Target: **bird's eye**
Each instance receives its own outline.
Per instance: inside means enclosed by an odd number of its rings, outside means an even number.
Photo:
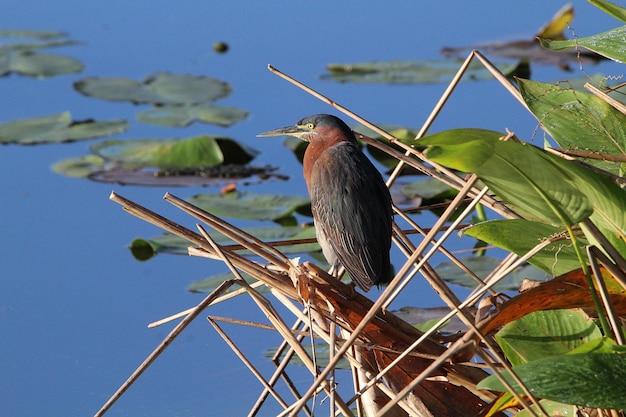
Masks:
[[[315,126],[313,123],[309,123],[306,125],[308,129],[313,130]]]

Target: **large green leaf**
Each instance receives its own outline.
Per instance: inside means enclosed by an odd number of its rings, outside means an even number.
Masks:
[[[518,83],[523,97],[530,109],[543,127],[562,148],[589,151],[618,156],[626,156],[626,135],[623,128],[626,124],[626,116],[596,96],[568,88],[526,80],[519,79]],[[590,160],[597,166],[617,174],[622,170],[622,164]]]
[[[513,367],[513,369],[529,389],[539,398],[544,398],[564,403],[595,408],[616,409],[626,409],[626,354],[604,353],[580,353],[554,356]],[[493,375],[478,383],[478,388],[505,391],[506,387]],[[507,372],[502,372],[506,380],[519,392],[522,391]]]
[[[103,121],[86,120],[82,121],[72,121],[70,112],[64,112],[59,114],[48,116],[25,119],[0,124],[0,144],[15,143],[25,145],[79,141],[121,133],[128,128],[128,124],[125,120]]]
[[[614,17],[626,23],[626,9],[608,1],[602,0],[587,0],[592,4],[597,7]]]
[[[557,51],[566,49],[583,47],[608,58],[622,63],[626,63],[626,46],[624,39],[626,36],[626,26],[622,26],[593,36],[573,39],[569,40],[556,40],[540,39],[541,46],[548,49]]]
[[[541,242],[548,238],[563,232],[563,228],[556,227],[542,223],[521,219],[511,219],[509,220],[495,220],[479,223],[464,229],[463,233],[522,256]],[[557,276],[581,267],[575,251],[569,240],[561,240],[550,244],[528,260],[531,264],[554,276]]]
[[[135,168],[154,167],[163,169],[174,168],[180,169],[215,166],[224,162],[224,156],[215,138],[209,136],[201,135],[185,139],[148,139],[126,140],[110,140],[97,143],[91,146],[91,151],[107,160],[128,168]]]
[[[495,132],[484,131],[481,139],[471,129],[458,129],[437,134],[423,139],[422,144],[430,146],[426,152],[429,158],[459,170],[476,173],[487,186],[522,214],[555,226],[572,225],[589,217],[598,226],[621,253],[626,253],[626,193],[616,184],[606,177],[573,162],[557,157],[529,144],[512,141],[499,141]],[[591,244],[597,243],[589,238]]]
[[[554,310],[533,312],[504,326],[495,336],[496,340],[512,365],[518,365],[552,356],[565,354],[586,343],[602,337],[600,330],[595,324],[582,310]]]
[[[228,107],[212,105],[196,105],[174,106],[161,106],[146,110],[137,115],[137,120],[144,123],[149,123],[166,126],[180,127],[184,127],[189,125],[196,121],[223,126],[229,126],[245,119],[248,114],[246,111],[233,107]]]
[[[124,78],[102,78],[90,77],[74,83],[74,88],[84,95],[112,101],[127,101],[137,104],[172,105],[198,104],[211,102],[224,97],[230,93],[231,89],[227,83],[213,78],[183,74],[173,74],[166,72],[159,72],[145,78],[140,82]]]
[[[462,171],[476,173],[489,188],[520,212],[530,217],[554,225],[571,225],[582,221],[591,214],[592,208],[587,195],[577,188],[574,164],[556,157],[528,144],[498,140],[502,135],[497,132],[474,129],[458,129],[439,133],[422,139],[419,143],[429,146],[426,152],[427,157],[437,162]]]

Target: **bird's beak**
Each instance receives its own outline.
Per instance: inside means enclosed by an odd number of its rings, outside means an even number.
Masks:
[[[303,135],[311,132],[305,128],[300,126],[294,125],[273,130],[261,133],[256,135],[258,137],[284,136],[293,136],[301,139]]]

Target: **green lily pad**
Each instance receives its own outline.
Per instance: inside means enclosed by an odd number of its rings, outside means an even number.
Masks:
[[[77,158],[68,158],[57,162],[52,165],[52,169],[55,173],[74,178],[85,178],[103,170],[105,165],[104,159],[96,155],[88,155]]]
[[[219,274],[191,283],[187,288],[187,290],[193,293],[197,293],[208,294],[214,290],[225,281],[237,278],[230,272],[227,273]],[[254,283],[256,279],[250,275],[240,271],[241,276],[250,284]],[[265,286],[261,286],[256,288],[259,293],[264,294],[269,293],[269,289]],[[239,289],[239,285],[233,285],[223,293],[227,294]]]
[[[30,51],[22,51],[11,53],[0,52],[0,76],[5,76],[11,73],[17,73],[22,75],[41,78],[81,72],[84,65],[75,59],[63,56],[57,55],[35,53]]]
[[[82,121],[72,121],[70,112],[64,112],[59,114],[48,116],[25,119],[0,124],[0,144],[6,144],[13,143],[25,145],[79,141],[121,133],[128,129],[128,124],[125,120],[103,121],[86,120]]]
[[[137,238],[133,240],[129,246],[131,252],[136,259],[142,261],[147,260],[155,256],[159,253],[165,253],[183,255],[187,255],[190,242],[170,233],[165,233],[161,235],[151,238]],[[263,241],[268,242],[283,240],[294,240],[315,238],[315,231],[314,227],[306,226],[288,226],[284,227],[255,227],[243,229],[247,233]],[[319,244],[315,243],[305,243],[307,244],[289,245],[280,246],[280,251],[284,254],[302,254],[320,250]],[[236,243],[220,233],[215,231],[208,231],[214,241],[222,245],[230,245]],[[246,250],[238,250],[237,253],[246,256],[255,255],[251,252]]]
[[[116,163],[120,167],[135,169],[150,167],[162,169],[172,169],[176,170],[202,168],[215,166],[223,163],[227,164],[246,163],[253,159],[256,151],[241,145],[231,139],[214,137],[205,135],[201,135],[183,139],[146,139],[124,140],[109,140],[92,145],[91,151],[108,161]]]
[[[306,212],[310,205],[310,201],[307,197],[299,196],[292,196],[269,194],[262,194],[240,193],[236,192],[223,195],[200,194],[189,199],[189,202],[200,207],[209,212],[219,217],[233,218],[255,220],[265,220],[278,221],[291,215],[295,212]]]
[[[125,140],[110,140],[94,144],[91,148],[91,151],[107,160],[128,168],[142,168],[146,167],[169,168],[188,168],[214,166],[223,162],[223,155],[215,139],[208,136],[203,135],[184,139],[147,139]]]
[[[67,46],[79,44],[80,42],[68,39],[53,39],[39,42],[17,43],[13,43],[0,45],[0,53],[17,52],[23,52],[49,48]]]
[[[416,61],[399,61],[371,62],[347,64],[331,64],[327,65],[328,74],[322,75],[323,79],[341,82],[376,84],[425,84],[449,82],[458,70],[459,64],[456,60],[420,60]],[[469,67],[463,80],[477,80],[494,79],[489,73],[479,62],[472,62]],[[523,64],[499,64],[498,66],[505,75],[522,74],[518,71]]]
[[[212,105],[196,105],[174,106],[161,106],[146,110],[137,115],[137,120],[143,123],[150,123],[164,126],[181,127],[185,127],[197,121],[209,124],[213,124],[221,126],[229,126],[243,120],[247,117],[248,112],[234,107],[228,107]]]
[[[55,31],[33,30],[0,30],[0,37],[7,38],[32,38],[44,40],[66,37],[68,33],[61,31]]]
[[[232,91],[227,83],[213,78],[183,74],[173,74],[166,72],[159,72],[145,78],[140,82],[124,78],[104,78],[90,77],[74,83],[74,89],[87,96],[113,101],[127,101],[137,104],[170,105],[180,105],[206,103],[225,97]]]

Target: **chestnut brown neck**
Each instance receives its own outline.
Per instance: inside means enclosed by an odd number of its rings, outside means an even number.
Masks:
[[[311,183],[310,185],[312,171],[316,162],[326,150],[337,143],[355,141],[355,138],[347,138],[340,129],[329,127],[318,127],[316,134],[311,136],[310,141],[303,158],[303,166],[304,176],[309,193],[311,192]]]

